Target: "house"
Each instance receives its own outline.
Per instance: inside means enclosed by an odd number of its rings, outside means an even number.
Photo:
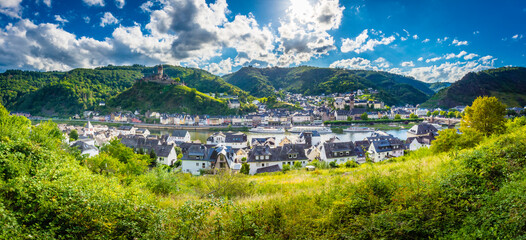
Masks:
[[[283,146],[287,144],[292,144],[292,141],[285,136],[280,142],[278,145],[279,146]]]
[[[351,110],[338,110],[334,111],[335,120],[340,121],[345,121],[351,116],[350,111]]]
[[[365,162],[365,155],[361,148],[357,148],[354,143],[350,141],[348,142],[329,142],[323,143],[320,147],[320,160],[328,162],[335,162],[338,164],[342,164],[349,161],[359,162],[361,163]]]
[[[95,132],[95,129],[89,120],[88,122],[84,128],[84,136],[93,136]]]
[[[424,147],[428,147],[430,146],[432,141],[435,140],[435,135],[431,133],[428,134],[428,135],[413,137],[408,137],[406,141],[406,145],[409,145],[409,150],[412,151],[418,150],[419,148]]]
[[[137,128],[136,128],[132,126],[128,126],[124,125],[117,128],[117,131],[118,135],[135,135]]]
[[[215,147],[208,147],[205,145],[201,144],[199,145],[191,145],[185,154],[183,154],[182,163],[181,167],[183,172],[191,173],[195,175],[200,175],[202,170],[213,170],[226,169],[234,171],[239,171],[241,167],[241,162],[236,162],[236,158],[234,150],[230,147],[219,145]]]
[[[291,166],[296,162],[299,161],[303,166],[307,164],[309,160],[305,154],[306,145],[296,144],[286,144],[286,145],[275,147],[277,148],[271,148],[268,146],[256,146],[250,150],[248,155],[247,162],[250,167],[249,174],[256,174],[260,168],[264,168],[276,165],[278,166],[271,169],[280,171],[279,170],[283,169],[283,165],[287,164]],[[260,170],[259,172],[264,171],[268,171],[266,170]]]
[[[314,146],[318,145],[321,141],[321,135],[316,131],[311,131],[313,132],[308,131],[304,131],[300,133],[297,142],[299,144],[305,144],[309,146]]]
[[[413,137],[426,136],[430,134],[430,133],[436,136],[437,134],[438,136],[438,130],[432,124],[426,123],[421,123],[419,124],[414,126],[410,128],[407,132],[407,136],[409,137]]]
[[[228,102],[228,106],[231,110],[232,109],[240,108],[240,103],[238,99],[229,99]]]
[[[385,107],[383,102],[377,101],[369,101],[368,104],[370,108],[377,109],[384,109]]]
[[[149,135],[150,135],[150,131],[148,129],[142,128],[140,129],[136,129],[135,134],[136,135],[140,135],[145,137]]]
[[[268,137],[266,138],[252,138],[251,140],[251,144],[250,144],[253,148],[253,146],[262,145],[264,146],[267,145],[270,147],[275,147],[276,145],[276,141],[274,137]]]
[[[174,130],[172,133],[172,135],[168,137],[167,142],[172,143],[178,144],[179,145],[180,143],[191,142],[191,137],[190,133],[186,130]]]
[[[119,135],[121,139],[121,143],[128,147],[136,150],[137,152],[140,148],[143,152],[148,153],[152,151],[156,154],[158,163],[171,166],[177,161],[177,155],[175,149],[175,145],[166,143],[163,139],[159,139],[155,136],[150,135],[147,137],[140,135],[129,136]]]
[[[370,143],[369,147],[368,152],[370,159],[374,162],[379,162],[392,157],[396,157],[403,156],[405,147],[403,142],[399,139],[394,137],[391,135],[380,131],[376,131],[378,132],[373,133],[371,137],[367,137],[366,140]]]
[[[235,149],[246,148],[248,147],[248,140],[247,135],[241,132],[234,133],[232,132],[227,132],[225,133],[221,132],[217,132],[213,134],[207,139],[207,144],[217,145],[218,144],[222,144],[222,145],[231,147]]]
[[[87,143],[83,141],[75,141],[71,146],[71,147],[79,149],[81,151],[81,155],[86,155],[89,157],[93,157],[99,154],[99,149],[93,145]]]

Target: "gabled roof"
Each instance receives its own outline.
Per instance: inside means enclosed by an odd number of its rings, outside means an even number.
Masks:
[[[420,124],[414,126],[410,129],[407,132],[415,135],[421,135],[431,133],[435,133],[439,131],[432,125],[428,123],[420,123]]]
[[[172,136],[181,138],[185,137],[188,132],[187,130],[175,130],[172,132]]]
[[[258,168],[256,171],[256,174],[263,173],[276,172],[281,171],[281,169],[277,163],[276,165],[272,165],[267,167]]]

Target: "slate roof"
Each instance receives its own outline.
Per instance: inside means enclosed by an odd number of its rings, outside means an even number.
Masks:
[[[98,153],[98,149],[94,146],[93,146],[81,141],[77,141],[70,146],[78,148],[81,152],[84,152],[90,150],[96,150]]]
[[[415,137],[411,137],[407,138],[406,143],[407,144],[411,144],[415,139],[421,144],[430,145],[433,140],[435,140],[434,134],[430,133],[428,135]]]
[[[172,136],[180,138],[184,138],[188,132],[187,130],[175,130],[172,132]]]
[[[309,146],[305,144],[286,144],[283,146],[279,146],[275,148],[271,148],[268,146],[261,146],[259,145],[252,148],[248,154],[247,162],[258,162],[281,161],[299,161],[308,159],[305,153],[305,149],[309,149]],[[269,159],[256,159],[256,156],[269,156]],[[289,154],[296,154],[296,158],[289,158]]]
[[[408,132],[409,133],[416,135],[422,135],[430,133],[437,133],[438,131],[434,126],[428,123],[423,123],[416,125],[409,129]]]
[[[273,165],[265,167],[259,168],[256,170],[256,174],[262,173],[266,173],[275,172],[281,171],[281,169],[278,164],[274,165]]]
[[[324,143],[324,148],[327,158],[343,157],[354,156],[363,157],[363,151],[361,147],[357,147],[353,142],[349,141],[350,142],[328,142]]]

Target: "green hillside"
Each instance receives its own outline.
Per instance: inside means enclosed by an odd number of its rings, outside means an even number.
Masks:
[[[131,66],[110,66],[93,69],[75,69],[68,72],[43,72],[10,70],[0,74],[0,100],[9,110],[29,112],[34,115],[53,116],[69,116],[80,113],[85,110],[105,110],[98,107],[99,102],[106,101],[129,88],[139,79],[155,72],[156,67],[147,67],[139,65]],[[239,96],[242,101],[250,97],[248,93],[203,70],[165,65],[164,73],[173,78],[178,78],[188,86],[202,92],[211,93],[225,93]]]
[[[510,107],[524,107],[526,104],[526,68],[520,67],[504,67],[502,68],[493,69],[472,73],[468,73],[460,80],[454,83],[450,86],[441,90],[421,106],[426,107],[438,107],[449,108],[461,105],[469,105],[477,96],[494,96]]]
[[[165,85],[154,83],[139,82],[135,84],[130,88],[124,91],[108,101],[106,106],[114,110],[123,109],[133,111],[138,110],[144,112],[149,110],[166,113],[176,113],[203,114],[222,115],[240,113],[243,111],[249,111],[254,109],[249,109],[244,104],[239,112],[229,109],[226,101],[219,100],[204,94],[195,89],[184,86],[174,85]]]
[[[429,84],[429,88],[435,92],[437,92],[441,90],[450,86],[451,86],[451,83],[447,82],[437,82]]]
[[[147,167],[151,160],[149,155],[136,154],[115,140],[102,148],[99,156],[90,158],[79,156],[78,152],[63,145],[62,134],[53,122],[45,122],[36,126],[24,117],[12,116],[0,105],[0,233],[0,239],[497,239],[522,239],[526,237],[526,162],[524,156],[526,149],[526,118],[520,118],[508,123],[506,133],[483,139],[476,147],[463,149],[454,146],[450,152],[436,153],[424,148],[407,156],[380,163],[351,164],[329,169],[327,165],[316,163],[316,171],[297,170],[252,176],[223,173],[205,176],[194,176],[164,167]]]
[[[236,72],[222,77],[228,82],[237,86],[255,96],[263,97],[272,95],[277,90],[282,89],[296,93],[301,93],[309,95],[337,93],[341,93],[363,89],[371,88],[379,90],[380,94],[379,97],[389,105],[396,104],[417,104],[426,101],[433,92],[426,83],[418,81],[412,78],[385,72],[360,70],[349,70],[330,68],[320,68],[314,67],[303,66],[291,68],[261,68],[245,67]]]

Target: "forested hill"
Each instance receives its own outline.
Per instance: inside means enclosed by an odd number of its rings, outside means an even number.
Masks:
[[[524,107],[526,104],[526,68],[520,67],[505,67],[501,68],[493,69],[472,73],[468,73],[460,80],[452,84],[451,86],[440,91],[421,106],[428,107],[438,107],[449,108],[461,105],[469,105],[473,100],[479,96],[494,96],[510,107]]]
[[[255,110],[242,103],[241,109],[235,110],[228,108],[226,101],[220,100],[209,96],[186,86],[178,85],[165,85],[154,83],[138,82],[130,88],[119,94],[115,97],[110,99],[107,103],[107,107],[113,110],[117,109],[121,109],[133,111],[138,110],[144,112],[149,110],[166,113],[175,113],[204,114],[220,115],[229,114],[237,114]]]
[[[147,67],[139,65],[131,66],[110,66],[93,69],[75,69],[68,72],[45,72],[10,70],[0,74],[0,102],[10,110],[29,112],[34,115],[55,116],[62,116],[76,114],[89,109],[94,109],[102,101],[106,101],[132,86],[136,80],[155,72],[155,67]],[[164,73],[173,78],[178,78],[190,88],[196,88],[198,92],[226,93],[240,96],[242,100],[249,95],[237,87],[227,83],[222,79],[203,70],[165,65]]]
[[[276,90],[283,89],[288,91],[310,95],[320,94],[341,93],[362,89],[372,88],[380,91],[379,98],[389,104],[417,104],[426,101],[434,92],[430,89],[428,84],[409,77],[378,71],[356,70],[349,70],[333,68],[320,68],[314,67],[303,66],[291,68],[263,68],[245,67],[236,72],[222,77],[228,82],[256,96],[262,97],[272,95]]]

